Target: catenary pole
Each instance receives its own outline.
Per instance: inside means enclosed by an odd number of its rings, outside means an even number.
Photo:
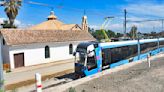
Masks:
[[[125,8],[124,10],[124,19],[125,17],[124,24],[124,39],[126,36],[126,30],[127,18],[127,12]]]

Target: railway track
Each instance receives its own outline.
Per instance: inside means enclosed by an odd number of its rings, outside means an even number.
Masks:
[[[43,86],[42,90],[44,91],[44,90],[54,87],[62,85],[73,81],[78,79],[80,78],[75,78],[75,74],[73,73],[69,73],[71,74],[68,74],[61,76],[49,79],[42,82]],[[34,89],[32,90],[26,91],[29,92],[36,92],[36,90]],[[33,85],[33,88],[34,88],[35,85]],[[29,88],[32,87],[32,86],[29,86]],[[22,90],[24,89],[19,89]]]
[[[43,88],[45,87],[45,88],[51,85],[54,85],[55,86],[63,84],[69,82],[70,80],[74,80],[72,76],[73,76],[73,69],[69,69],[58,73],[51,74],[42,76],[42,80]],[[16,83],[5,85],[5,90],[10,92],[12,90],[17,90],[19,91],[17,92],[22,92],[18,90],[25,90],[27,89],[29,90],[25,92],[31,92],[31,90],[35,90],[35,79],[30,79],[28,80],[27,80]]]

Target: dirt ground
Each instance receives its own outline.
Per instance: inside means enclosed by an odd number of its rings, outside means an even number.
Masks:
[[[87,82],[76,87],[75,88],[76,92],[164,92],[164,54],[162,54],[162,57],[151,60],[151,68],[148,67],[148,62],[144,62],[136,65],[127,69],[107,75],[101,77],[97,79],[95,79],[91,81]],[[69,92],[68,90],[65,92]]]

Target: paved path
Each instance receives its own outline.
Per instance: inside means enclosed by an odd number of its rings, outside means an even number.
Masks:
[[[158,54],[158,58],[155,58],[151,60],[151,68],[148,67],[148,62],[143,62],[136,65],[127,69],[124,69],[120,71],[111,73],[111,74],[106,75],[96,79],[92,80],[82,84],[75,87],[76,92],[82,92],[83,89],[83,92],[164,92],[164,54],[160,54],[159,56]],[[69,92],[68,90],[65,92]]]
[[[69,60],[65,61],[61,61],[54,63],[44,64],[36,66],[32,66],[23,68],[19,68],[12,71],[14,72],[4,74],[5,80],[5,85],[13,84],[16,83],[27,80],[32,79],[36,78],[35,77],[35,73],[40,73],[42,76],[47,75],[48,75],[64,71],[64,70],[73,69],[74,67],[74,65],[73,60]]]

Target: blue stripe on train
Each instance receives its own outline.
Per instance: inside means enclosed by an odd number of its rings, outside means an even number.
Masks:
[[[155,49],[157,50],[150,51],[152,52],[150,53],[152,56],[158,54],[159,53],[159,49]]]
[[[136,57],[133,57],[133,61],[138,61],[138,56],[134,56]]]
[[[87,68],[84,72],[86,76],[94,74],[98,72],[98,68],[94,69],[90,70],[92,71],[88,71],[88,70]]]
[[[140,60],[143,59],[147,58],[147,55],[151,52],[145,52],[147,53],[140,54]]]
[[[114,68],[114,67],[118,66],[129,63],[129,60],[122,60],[116,63],[110,64],[110,68]]]

